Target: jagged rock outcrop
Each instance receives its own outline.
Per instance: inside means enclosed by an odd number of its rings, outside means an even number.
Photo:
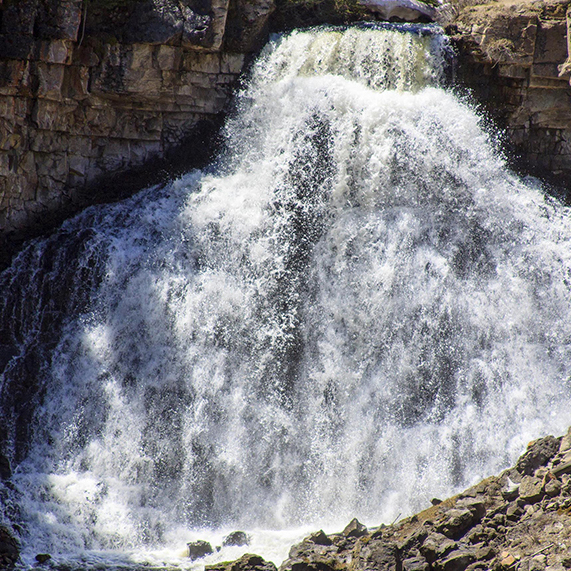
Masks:
[[[505,128],[507,141],[515,156],[515,165],[527,173],[543,176],[564,187],[568,187],[571,180],[571,89],[569,83],[571,68],[569,61],[569,8],[571,4],[568,0],[526,0],[476,1],[468,2],[457,0],[447,30],[455,41],[459,55],[459,80],[471,89],[476,98],[501,127]]]
[[[514,467],[487,479],[457,495],[395,524],[368,530],[355,519],[342,532],[328,535],[322,531],[316,532],[291,548],[288,559],[281,564],[278,571],[474,571],[478,570],[563,571],[571,567],[571,557],[568,547],[571,543],[571,430],[562,438],[547,437],[531,443]],[[227,562],[225,569],[233,569],[232,564]]]

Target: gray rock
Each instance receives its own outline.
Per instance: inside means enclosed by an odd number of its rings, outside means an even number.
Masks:
[[[250,537],[245,532],[241,531],[234,531],[224,538],[222,544],[224,546],[240,546],[249,545],[250,541]]]
[[[195,560],[206,556],[213,553],[212,545],[208,542],[203,540],[198,540],[193,542],[188,543],[187,546],[189,553],[188,555],[191,560]]]
[[[520,474],[530,476],[534,474],[536,469],[547,464],[559,451],[561,438],[556,438],[552,436],[548,436],[530,443],[526,451],[518,460],[515,467]]]
[[[205,571],[277,571],[276,567],[272,562],[268,562],[258,555],[246,554],[236,560],[229,562],[223,562],[218,564],[205,566]]]
[[[359,522],[355,517],[346,527],[342,532],[345,537],[360,537],[368,533],[367,527]]]
[[[399,568],[398,555],[398,550],[395,544],[386,540],[374,540],[365,542],[362,539],[358,540],[352,555],[351,568],[352,571],[395,571]]]
[[[436,529],[448,537],[455,538],[460,536],[475,523],[476,519],[474,514],[470,509],[464,508],[454,508],[445,512],[443,520],[437,525]]]
[[[562,487],[561,482],[557,479],[549,479],[545,485],[545,493],[551,497],[555,497],[559,495],[561,491]]]
[[[333,543],[329,537],[321,530],[317,532],[312,534],[308,538],[308,540],[318,545],[327,546],[331,546]]]
[[[425,540],[419,549],[422,555],[431,563],[444,556],[457,547],[456,542],[442,534],[438,533],[431,533]]]
[[[474,562],[475,558],[474,553],[467,551],[459,550],[453,552],[439,563],[439,568],[445,571],[464,571],[470,564]]]
[[[540,500],[544,495],[542,479],[537,478],[530,476],[525,476],[522,480],[519,490],[519,495],[522,501],[529,503],[534,503]]]
[[[403,571],[428,571],[430,567],[427,561],[422,557],[414,557],[405,559],[402,563],[402,567]]]
[[[174,44],[180,43],[184,38],[189,44],[201,45],[206,41],[211,21],[211,17],[202,10],[191,7],[191,2],[178,2],[174,0],[156,0],[152,1],[146,0],[139,5],[133,12],[124,32],[124,41],[131,43]]]

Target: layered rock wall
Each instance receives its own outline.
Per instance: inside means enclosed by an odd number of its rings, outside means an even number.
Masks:
[[[0,0],[0,266],[20,238],[32,236],[87,204],[124,195],[120,186],[143,186],[146,179],[151,183],[158,170],[172,168],[179,153],[190,167],[204,155],[205,137],[211,134],[231,90],[273,7],[270,1],[255,4],[235,0],[230,8],[228,0],[195,1],[151,0]],[[141,177],[117,176],[122,173],[137,174],[137,167],[145,167]],[[233,16],[227,40],[224,35],[230,10]]]
[[[454,39],[459,51],[459,80],[471,88],[476,98],[506,131],[506,140],[514,153],[516,166],[527,173],[543,176],[564,188],[571,188],[571,100],[569,50],[571,19],[568,0],[542,0],[514,1],[505,0],[466,6],[457,10],[454,20],[446,27]]]

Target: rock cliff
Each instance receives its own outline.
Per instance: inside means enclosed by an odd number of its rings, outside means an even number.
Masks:
[[[571,89],[569,83],[571,68],[569,57],[570,26],[569,0],[498,0],[491,2],[464,2],[458,0],[449,16],[447,30],[455,42],[459,55],[458,80],[469,88],[476,99],[496,122],[505,129],[506,141],[512,152],[515,166],[524,172],[545,178],[566,189],[571,182]]]
[[[182,164],[187,168],[200,165],[208,158],[208,146],[234,84],[249,53],[256,49],[273,6],[273,0],[45,0],[0,0],[0,267],[21,239],[32,236],[86,205],[120,197],[156,181]]]

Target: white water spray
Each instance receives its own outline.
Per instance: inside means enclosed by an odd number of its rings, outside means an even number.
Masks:
[[[32,246],[2,277],[5,294],[1,317],[19,325],[1,382],[6,413],[20,409],[12,396],[25,364],[33,360],[35,384],[28,425],[14,412],[6,424],[17,465],[11,490],[4,491],[5,514],[21,525],[26,565],[38,551],[87,565],[138,560],[184,562],[177,557],[187,541],[243,528],[253,533],[255,544],[247,549],[279,560],[298,528],[341,527],[353,517],[375,525],[426,506],[430,497],[446,495],[509,464],[532,437],[563,431],[569,423],[571,344],[571,219],[567,210],[542,196],[540,189],[509,174],[480,127],[478,116],[453,94],[439,87],[446,44],[436,30],[353,29],[298,32],[270,43],[255,65],[247,87],[238,97],[236,116],[226,124],[227,151],[210,173],[193,172],[166,188],[150,189],[123,203],[86,211],[50,239]],[[52,298],[62,283],[67,288],[60,304],[69,312],[63,320],[55,320]]]

